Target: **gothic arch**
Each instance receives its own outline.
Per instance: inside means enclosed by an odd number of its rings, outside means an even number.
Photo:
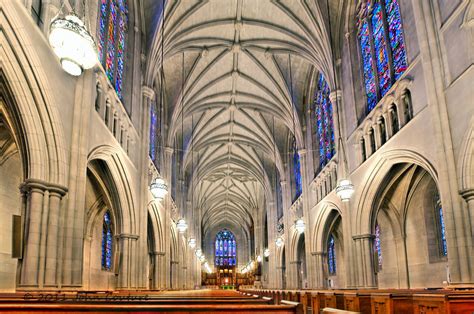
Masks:
[[[61,121],[59,117],[58,106],[51,91],[53,88],[50,84],[39,57],[34,49],[35,45],[31,41],[22,20],[17,16],[15,10],[24,10],[21,3],[14,2],[12,7],[17,6],[14,10],[10,5],[0,12],[0,21],[5,27],[2,32],[5,45],[0,46],[0,85],[1,97],[5,99],[6,104],[15,124],[16,137],[25,139],[18,147],[22,152],[25,171],[25,179],[37,179],[52,184],[65,186],[67,182],[67,161],[64,134]]]
[[[372,230],[372,220],[374,208],[374,204],[376,200],[379,189],[393,165],[401,163],[415,164],[425,169],[431,176],[438,186],[437,172],[432,163],[428,159],[416,152],[409,150],[399,149],[394,149],[383,153],[378,161],[374,166],[372,171],[366,181],[364,186],[356,191],[358,198],[355,198],[356,210],[355,218],[353,228],[355,235],[370,234]]]
[[[132,185],[130,181],[131,177],[127,170],[127,166],[123,159],[122,155],[123,153],[120,148],[116,148],[108,145],[101,145],[92,150],[89,154],[88,159],[88,165],[95,160],[101,160],[107,168],[112,182],[114,182],[115,193],[112,194],[113,198],[118,210],[117,215],[118,215],[117,226],[121,233],[134,235],[138,234],[138,228],[137,221],[138,213],[135,212],[137,202],[133,199],[133,195],[137,195],[132,190]]]

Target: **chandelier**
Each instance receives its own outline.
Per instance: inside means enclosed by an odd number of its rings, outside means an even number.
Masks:
[[[270,255],[270,251],[267,247],[264,251],[264,255],[265,257],[269,257]]]
[[[177,223],[176,226],[179,233],[183,233],[187,230],[188,226],[184,219],[182,218],[180,218]]]
[[[262,260],[262,258],[259,254],[257,257],[257,261],[259,264]]]
[[[154,198],[160,200],[164,199],[164,198],[168,192],[168,187],[165,182],[162,178],[156,178],[154,182],[150,185],[150,190]]]
[[[305,230],[305,222],[301,218],[296,221],[294,226],[298,233],[303,233]]]
[[[191,249],[194,249],[196,245],[196,239],[193,237],[192,237],[188,240],[188,244]]]
[[[197,249],[195,252],[195,254],[199,259],[202,255],[202,250],[201,249]]]
[[[354,192],[354,186],[349,179],[345,179],[340,181],[336,188],[336,193],[340,199],[344,202],[345,202],[349,201],[351,197]]]
[[[78,76],[82,74],[83,70],[90,69],[96,64],[98,59],[96,46],[93,38],[86,28],[83,21],[76,15],[72,13],[63,18],[57,18],[52,21],[50,27],[49,42],[54,52],[60,59],[61,65],[64,71],[74,76]]]
[[[279,247],[283,246],[284,242],[282,238],[283,237],[278,237],[275,241],[276,246]]]

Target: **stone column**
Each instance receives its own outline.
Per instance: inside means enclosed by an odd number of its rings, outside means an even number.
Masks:
[[[43,208],[44,196],[46,186],[39,182],[38,180],[28,179],[20,187],[26,198],[26,209],[25,230],[26,240],[22,262],[21,278],[21,282],[20,286],[25,287],[39,287],[40,283],[39,280],[40,272],[44,271],[39,269],[40,255],[40,246]]]
[[[169,192],[163,201],[164,209],[163,230],[168,230],[164,232],[165,238],[163,242],[164,247],[167,253],[164,258],[165,258],[163,273],[165,277],[165,287],[167,288],[171,287],[171,282],[169,276],[171,269],[171,259],[170,244],[171,236],[170,232],[171,214],[172,210],[171,197],[171,172],[172,160],[174,151],[172,147],[165,147],[164,156],[163,171],[162,175],[164,178],[168,186]]]
[[[317,251],[319,252],[311,252],[311,256],[314,261],[313,266],[314,264],[315,281],[312,287],[311,288],[321,289],[325,288],[325,282],[324,259],[325,253],[321,251]]]
[[[332,105],[333,111],[333,121],[334,137],[336,141],[336,151],[338,155],[341,150],[342,149],[338,146],[340,145],[339,140],[342,136],[342,134],[340,134],[340,117],[342,116],[342,112],[340,112],[340,109],[342,105],[342,91],[340,90],[334,90],[329,94],[329,98]]]
[[[120,257],[119,258],[119,265],[118,272],[119,276],[117,286],[117,288],[128,289],[132,288],[132,280],[133,274],[131,270],[131,260],[134,254],[131,249],[133,246],[132,241],[138,240],[139,236],[130,234],[121,234],[117,236]]]
[[[387,140],[393,136],[393,130],[392,126],[393,124],[392,119],[392,115],[388,112],[384,112],[383,115],[385,122],[386,132]]]
[[[357,243],[356,247],[359,263],[358,262],[360,276],[359,281],[359,287],[368,288],[375,288],[376,286],[374,273],[372,248],[373,244],[373,240],[374,236],[371,234],[364,234],[362,235],[353,236],[353,238]]]
[[[171,275],[172,276],[171,281],[172,281],[170,287],[172,289],[179,289],[179,272],[178,274],[179,268],[179,261],[172,260],[170,261]]]
[[[59,227],[59,222],[61,201],[62,197],[67,193],[67,188],[59,186],[49,187],[49,208],[48,231],[46,250],[45,282],[45,286],[57,286],[57,278],[61,275],[57,273],[58,267],[58,247],[60,242],[58,237]]]
[[[155,261],[154,268],[155,266],[154,275],[154,282],[155,286],[154,289],[160,289],[165,287],[166,285],[166,280],[162,272],[163,268],[164,268],[165,258],[166,253],[161,251],[155,251],[154,253]]]
[[[461,196],[463,197],[467,204],[469,213],[469,219],[471,226],[471,235],[474,235],[474,188],[470,188],[472,189],[467,189],[460,191]],[[474,263],[474,261],[472,257],[471,258],[471,263]]]
[[[310,178],[310,174],[308,172],[309,167],[308,166],[307,152],[304,148],[298,151],[300,157],[300,161],[302,172],[302,176],[303,196],[302,200],[303,204],[303,217],[301,217],[305,223],[306,228],[305,231],[305,256],[307,259],[310,255],[312,246],[312,238],[310,232],[312,224],[310,212],[310,208],[311,200],[313,199],[310,187],[311,182]],[[312,267],[306,267],[306,275],[308,284],[313,282]],[[299,272],[297,279],[302,275]],[[295,245],[298,246],[297,242]],[[297,250],[297,247],[294,249]]]
[[[276,228],[278,223],[277,218],[277,210],[275,202],[270,201],[268,204],[267,218],[268,226],[268,248],[270,251],[270,256],[268,257],[268,261],[267,266],[265,270],[268,276],[268,284],[269,288],[274,288],[278,287],[278,281],[276,269],[278,265],[277,256],[277,249],[275,243],[275,241],[278,235]]]
[[[378,123],[374,123],[372,127],[374,133],[374,137],[376,150],[380,148],[381,147],[383,142],[382,139],[381,128],[380,123],[376,122]]]

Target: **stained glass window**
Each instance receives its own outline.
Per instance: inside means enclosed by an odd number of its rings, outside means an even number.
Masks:
[[[374,249],[375,249],[378,265],[378,269],[381,270],[382,266],[382,252],[381,243],[380,232],[380,228],[378,223],[376,223],[375,230]]]
[[[436,204],[436,213],[435,213],[438,219],[439,234],[440,252],[442,256],[447,256],[448,253],[447,250],[446,231],[442,205],[440,200],[439,195],[437,195]]]
[[[159,170],[161,151],[161,143],[160,145],[161,137],[161,131],[160,110],[155,101],[151,103],[150,112],[150,142],[149,153],[150,157],[155,165],[155,167]]]
[[[367,103],[368,111],[371,111],[376,105],[380,98],[384,96],[396,80],[400,78],[407,68],[407,62],[401,17],[399,5],[397,0],[373,0],[361,6],[361,11],[358,15],[359,39],[363,69],[364,84],[367,97]]]
[[[102,240],[102,248],[101,263],[102,269],[108,271],[112,269],[113,241],[112,225],[110,212],[106,211],[103,217]]]
[[[371,19],[375,54],[376,66],[378,75],[380,96],[383,97],[391,86],[391,82],[388,57],[387,46],[384,30],[384,23],[382,7],[380,2],[375,2],[373,10]]]
[[[314,114],[313,129],[314,136],[313,139],[313,148],[316,154],[313,155],[314,159],[319,162],[315,167],[316,171],[318,172],[331,160],[335,153],[335,144],[334,135],[333,116],[332,105],[329,98],[330,90],[328,85],[322,74],[319,74],[317,87],[313,107]]]
[[[404,39],[399,6],[397,0],[385,0],[385,6],[386,18],[388,27],[388,31],[392,55],[395,80],[399,78],[403,74],[407,68],[407,62]]]
[[[332,275],[336,274],[336,260],[335,245],[335,241],[333,236],[332,234],[329,236],[327,248],[328,262],[328,266],[329,274]]]
[[[128,9],[126,0],[100,0],[99,12],[99,24],[98,45],[99,59],[103,66],[109,80],[114,87],[120,99],[123,97],[122,91],[125,53],[126,39],[126,33],[128,21]]]
[[[296,142],[295,138],[293,137],[292,147],[293,167],[294,176],[295,184],[295,196],[294,198],[295,200],[301,195],[302,191],[302,183],[301,170],[300,157],[297,149]]]
[[[223,229],[217,233],[215,243],[215,266],[236,266],[236,242],[233,233],[226,229]]]

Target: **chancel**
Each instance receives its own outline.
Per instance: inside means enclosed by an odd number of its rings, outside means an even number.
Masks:
[[[178,313],[472,313],[474,307],[474,0],[0,0],[0,312],[113,312],[160,311]]]

